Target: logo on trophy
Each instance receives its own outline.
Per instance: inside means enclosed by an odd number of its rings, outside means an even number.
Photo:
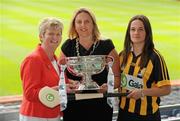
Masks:
[[[113,57],[105,55],[92,55],[88,56],[84,56],[68,57],[64,58],[66,59],[66,63],[67,69],[70,73],[76,76],[81,76],[82,78],[82,80],[80,84],[78,89],[79,91],[84,90],[97,90],[99,89],[99,85],[94,81],[93,81],[91,77],[92,75],[101,73],[108,64],[109,63],[113,63],[114,60]]]

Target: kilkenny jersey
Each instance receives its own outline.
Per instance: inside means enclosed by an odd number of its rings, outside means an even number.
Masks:
[[[169,76],[167,68],[165,62],[163,58],[159,53],[158,51],[154,49],[145,67],[141,68],[140,69],[139,63],[141,59],[141,55],[135,56],[133,52],[130,53],[128,57],[127,62],[125,66],[122,66],[123,57],[120,55],[121,78],[121,86],[122,92],[127,92],[132,89],[136,88],[140,89],[141,88],[145,88],[143,89],[154,87],[160,87],[166,85],[170,85]],[[121,97],[120,100],[120,108],[129,112],[135,113],[141,115],[147,115],[155,113],[158,110],[160,102],[160,98],[159,97],[145,96],[144,98],[136,100],[131,98]]]

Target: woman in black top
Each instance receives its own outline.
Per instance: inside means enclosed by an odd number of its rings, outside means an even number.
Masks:
[[[82,56],[95,55],[108,55],[113,56],[115,61],[114,62],[112,69],[114,73],[115,77],[115,87],[119,87],[120,86],[119,73],[119,58],[114,46],[111,40],[110,39],[104,40],[100,39],[100,33],[98,27],[96,23],[95,17],[88,9],[84,8],[81,8],[76,11],[74,15],[70,26],[69,37],[62,46],[61,50],[62,50],[61,54],[60,59],[64,57]],[[99,98],[101,99],[92,99],[76,101],[68,101],[67,107],[65,111],[64,112],[64,121],[71,121],[69,120],[79,121],[83,120],[84,121],[96,121],[94,120],[103,121],[111,121],[112,119],[113,110],[107,103],[107,99],[103,98]],[[92,77],[93,81],[94,81],[99,85],[102,92],[106,92],[107,90],[107,77],[108,71],[106,68],[99,74],[93,75]],[[80,81],[82,77],[78,77],[73,75],[67,71],[67,76],[71,81],[72,82]]]

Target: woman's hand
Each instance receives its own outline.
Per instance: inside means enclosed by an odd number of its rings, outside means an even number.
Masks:
[[[79,88],[80,82],[78,81],[73,80],[69,80],[69,82],[70,83],[66,84],[67,91],[68,93],[72,93],[76,91],[75,90]]]
[[[75,86],[71,84],[66,84],[66,89],[68,93],[70,93],[74,91]],[[59,86],[54,86],[52,87],[51,88],[57,91],[59,90]]]
[[[107,91],[107,87],[108,89],[107,83],[105,83],[100,86],[100,90],[97,92],[102,93],[108,92]]]
[[[75,92],[76,89],[78,89],[80,82],[79,81],[69,80],[69,82],[70,83],[66,84],[66,87],[67,93],[71,93]],[[51,88],[57,91],[59,90],[59,86],[54,86],[52,87]]]
[[[57,91],[58,91],[59,87],[60,86],[52,86],[54,87],[50,87],[53,89]]]
[[[128,98],[132,98],[136,100],[139,99],[144,96],[143,91],[142,89],[136,89],[129,92],[131,93],[126,97]]]

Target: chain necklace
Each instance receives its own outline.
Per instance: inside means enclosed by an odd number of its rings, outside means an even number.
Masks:
[[[76,50],[77,56],[80,56],[79,47],[79,41],[80,40],[76,39]],[[96,47],[96,42],[93,43],[93,48],[89,55],[91,55],[94,51]]]

